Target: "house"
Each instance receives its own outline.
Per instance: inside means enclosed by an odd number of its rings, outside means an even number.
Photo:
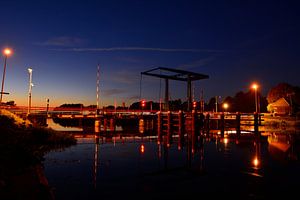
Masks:
[[[283,98],[281,98],[274,102],[269,104],[267,107],[267,109],[268,111],[277,115],[287,115],[291,114],[292,108],[291,110],[291,106],[289,102],[289,101],[282,97]]]

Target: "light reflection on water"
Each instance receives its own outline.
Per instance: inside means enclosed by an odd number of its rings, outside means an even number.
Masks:
[[[260,139],[250,136],[242,136],[238,139],[228,137],[222,138],[218,137],[196,138],[180,143],[177,138],[173,138],[173,142],[168,146],[166,137],[162,142],[158,142],[156,137],[138,136],[131,136],[123,137],[119,135],[112,137],[97,136],[78,138],[78,144],[61,152],[52,152],[46,155],[44,164],[46,173],[50,186],[54,187],[55,199],[101,199],[138,198],[142,197],[147,199],[158,198],[167,198],[190,197],[197,195],[212,197],[222,197],[254,199],[264,199],[292,194],[296,194],[296,188],[300,179],[300,165],[298,159],[299,154],[296,146],[285,152],[274,150],[270,140]]]

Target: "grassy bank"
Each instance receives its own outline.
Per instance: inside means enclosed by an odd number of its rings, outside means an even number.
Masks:
[[[44,154],[52,150],[61,149],[76,144],[76,139],[72,135],[55,131],[51,129],[33,126],[27,121],[23,121],[11,115],[1,112],[0,117],[0,188],[0,197],[7,197],[12,195],[11,193],[7,193],[7,191],[15,191],[14,185],[17,183],[31,181],[15,180],[17,176],[21,178],[23,173],[28,174],[28,170],[36,169],[36,166],[41,164]]]

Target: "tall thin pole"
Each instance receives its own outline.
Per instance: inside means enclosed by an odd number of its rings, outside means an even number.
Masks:
[[[218,96],[215,96],[215,111],[218,112]]]
[[[0,102],[0,106],[2,103],[3,94],[4,84],[6,70],[7,56],[8,55],[5,55],[4,64],[3,76],[2,80],[1,93]]]
[[[100,91],[100,67],[98,63],[97,70],[97,75],[96,90],[96,96],[97,100],[96,98],[97,103],[96,101],[97,106],[96,106],[98,111],[99,107],[99,97],[100,93],[99,95]]]
[[[257,88],[255,88],[255,100],[256,114],[258,111],[258,101],[257,92]]]
[[[32,85],[33,87],[32,80],[32,71],[34,71],[30,68],[28,68],[29,76],[29,84],[28,99],[28,110],[27,115],[29,115],[31,110],[31,105],[32,91]]]

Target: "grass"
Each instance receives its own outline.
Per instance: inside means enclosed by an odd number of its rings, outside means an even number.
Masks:
[[[72,145],[76,144],[76,140],[71,134],[58,132],[48,128],[33,126],[28,120],[24,120],[13,114],[8,111],[0,110],[0,199],[53,199],[52,190],[49,186],[43,173],[41,161],[46,153],[52,150],[65,148]]]

